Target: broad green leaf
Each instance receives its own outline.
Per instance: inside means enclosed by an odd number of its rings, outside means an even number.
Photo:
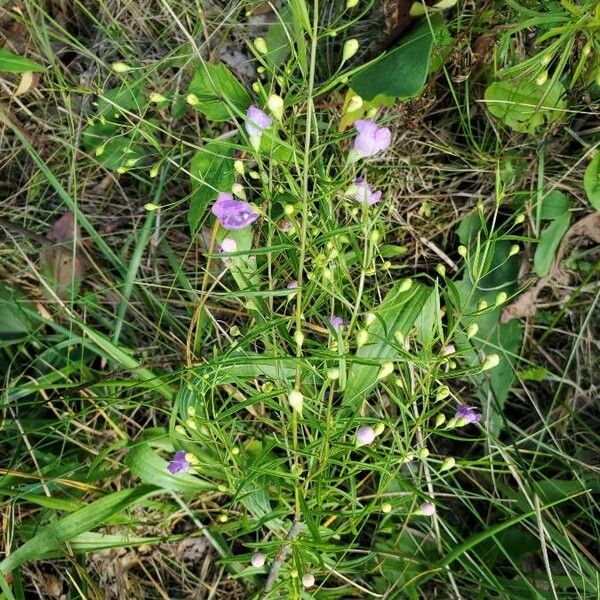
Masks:
[[[600,152],[598,150],[587,167],[584,176],[584,188],[590,204],[598,211],[600,211]]]
[[[190,169],[190,178],[193,191],[190,200],[190,205],[188,213],[188,221],[192,232],[196,230],[204,213],[211,202],[215,200],[219,192],[229,193],[235,181],[234,160],[234,148],[232,144],[216,140],[212,140],[196,153],[191,162]]]
[[[132,168],[139,164],[145,157],[144,149],[127,136],[117,136],[110,139],[100,146],[96,153],[99,162],[110,170],[116,170],[120,168]]]
[[[507,125],[516,131],[526,133],[532,133],[540,126],[552,123],[559,119],[562,115],[562,111],[566,106],[564,85],[557,80],[549,80],[543,85],[538,85],[533,82],[525,82],[518,80],[501,80],[488,86],[485,92],[485,99],[487,107],[490,113],[501,120]]]
[[[427,20],[423,20],[403,38],[399,45],[379,59],[367,65],[356,74],[350,81],[350,87],[358,93],[364,100],[371,100],[380,95],[403,99],[412,98],[419,94],[423,88],[430,68],[430,60],[434,43],[437,36],[435,32],[441,32],[445,26],[441,20],[434,17],[431,21],[433,28],[433,32]]]
[[[558,190],[554,190],[545,195],[542,201],[541,215],[540,216],[542,220],[553,220],[561,216],[569,210],[571,204],[569,198],[562,192]]]
[[[535,251],[534,260],[534,268],[536,273],[539,277],[543,277],[548,274],[558,248],[562,239],[569,227],[570,221],[570,213],[566,212],[554,220],[541,232],[540,239]]]
[[[103,123],[105,118],[110,121],[116,118],[120,118],[123,113],[132,112],[138,114],[147,106],[148,102],[147,94],[142,82],[130,83],[126,82],[99,95],[97,113]]]
[[[147,486],[141,486],[136,488],[123,490],[109,494],[92,502],[83,508],[40,528],[38,533],[6,557],[0,564],[0,571],[7,573],[28,562],[34,561],[53,553],[76,536],[102,525],[105,521],[148,496],[156,492],[155,488]]]
[[[194,106],[213,121],[229,121],[235,113],[235,109],[244,114],[251,103],[251,97],[230,71],[223,65],[214,65],[207,63],[202,63],[198,68],[188,88],[188,92],[196,97],[198,101]]]
[[[4,48],[0,49],[0,72],[9,73],[44,72],[46,68],[32,60],[13,53]]]
[[[344,395],[344,403],[352,404],[369,392],[377,383],[377,375],[380,365],[385,362],[395,360],[398,356],[398,344],[393,336],[397,332],[407,335],[417,318],[432,292],[431,288],[420,284],[413,284],[407,291],[402,291],[403,283],[397,283],[387,294],[382,303],[374,312],[377,318],[368,330],[370,342],[358,350],[355,356],[355,361],[350,370]]]
[[[134,475],[140,478],[142,482],[156,486],[160,488],[178,492],[195,493],[205,490],[214,490],[216,486],[189,473],[171,474],[167,469],[168,462],[162,458],[147,444],[143,443],[133,447],[127,455],[125,463]]]

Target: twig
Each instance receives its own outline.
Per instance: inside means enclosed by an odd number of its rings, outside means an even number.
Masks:
[[[304,529],[304,523],[295,518],[293,523],[286,537],[286,543],[281,547],[272,564],[265,586],[265,593],[269,592],[275,583],[279,570],[285,561],[291,550],[292,545],[291,543]]]

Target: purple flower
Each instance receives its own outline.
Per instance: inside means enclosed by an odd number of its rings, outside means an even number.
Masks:
[[[469,424],[479,422],[481,418],[481,414],[477,413],[475,409],[466,405],[460,404],[455,414],[455,419],[464,421],[464,424]]]
[[[172,474],[186,473],[189,469],[191,465],[186,458],[186,452],[182,450],[183,451],[177,451],[173,456],[170,462],[168,463],[167,470]]]
[[[332,316],[330,319],[330,323],[334,330],[338,331],[341,327],[345,325],[346,323],[341,317],[337,316]]]
[[[220,192],[211,210],[223,227],[227,229],[243,229],[258,219],[259,215],[249,203],[242,201],[235,200],[231,195]]]
[[[385,127],[379,127],[375,122],[368,120],[356,120],[355,127],[358,133],[357,137],[355,138],[354,149],[360,157],[369,157],[387,149],[391,142],[391,131]]]
[[[371,184],[367,183],[363,177],[358,177],[354,182],[353,190],[356,201],[361,204],[366,204],[369,206],[376,204],[380,200],[382,193],[381,191],[372,192]]]
[[[257,552],[252,556],[251,561],[252,566],[256,568],[260,568],[263,567],[266,561],[266,555],[261,552]]]
[[[420,510],[421,514],[425,516],[432,516],[435,512],[435,505],[430,502],[426,502],[421,505]]]
[[[247,119],[245,123],[245,127],[247,132],[250,137],[260,137],[265,129],[271,126],[272,120],[269,116],[257,107],[253,105],[249,107],[246,115]]]
[[[374,440],[376,436],[375,430],[369,426],[362,426],[357,430],[356,437],[356,443],[358,447],[371,444]]]
[[[287,286],[287,289],[291,289],[289,290],[295,289],[298,287],[298,283],[296,280],[292,280]]]

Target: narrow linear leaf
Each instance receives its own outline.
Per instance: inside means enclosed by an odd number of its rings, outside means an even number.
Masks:
[[[3,48],[0,51],[0,72],[9,73],[44,72],[46,68],[32,60],[13,53]]]

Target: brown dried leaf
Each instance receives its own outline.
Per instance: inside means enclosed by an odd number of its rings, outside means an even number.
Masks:
[[[84,275],[84,263],[81,253],[80,245],[81,233],[79,225],[76,225],[74,215],[69,211],[57,220],[46,235],[48,242],[42,249],[40,255],[40,259],[42,270],[55,294],[61,299],[67,299],[78,290]]]

